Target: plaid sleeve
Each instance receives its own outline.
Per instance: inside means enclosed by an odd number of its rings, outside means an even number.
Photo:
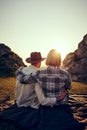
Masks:
[[[23,70],[17,70],[16,75],[17,78],[21,83],[26,84],[30,84],[36,82],[36,80],[32,75],[32,73],[28,74],[30,75],[26,75],[21,71]]]
[[[67,77],[68,75],[67,82],[67,89],[70,89],[72,87],[71,84],[72,82],[70,74],[68,72]]]

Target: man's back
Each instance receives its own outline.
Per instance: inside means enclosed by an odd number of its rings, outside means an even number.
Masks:
[[[31,106],[33,108],[38,108],[39,104],[38,100],[36,96],[34,84],[35,86],[34,82],[33,84],[21,84],[19,80],[17,78],[16,85],[15,94],[16,98],[16,102],[19,107],[23,106],[27,107],[25,106]],[[28,74],[36,71],[37,69],[37,68],[31,65],[32,66],[26,67],[25,66],[22,70],[22,71],[24,74]]]

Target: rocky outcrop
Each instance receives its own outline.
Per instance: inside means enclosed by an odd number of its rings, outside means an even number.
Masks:
[[[11,76],[15,76],[15,71],[21,66],[25,66],[25,65],[22,60],[23,59],[18,56],[18,55],[11,51],[11,49],[9,47],[2,43],[0,43],[0,77],[5,76],[9,76],[7,77]]]
[[[76,49],[74,52],[68,54],[63,61],[63,65],[62,68],[66,69],[71,75],[72,81],[75,81],[87,83],[87,33],[83,38],[83,39],[78,45],[77,51]]]

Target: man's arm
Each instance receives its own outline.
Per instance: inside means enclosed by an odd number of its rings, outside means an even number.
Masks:
[[[57,101],[56,98],[47,98],[45,97],[41,87],[39,84],[40,83],[35,83],[35,91],[39,101],[41,105],[48,105],[46,106],[54,105],[56,102]]]
[[[45,97],[41,87],[38,83],[35,83],[35,91],[39,101],[41,105],[45,105],[49,106],[57,104],[55,103],[61,100],[66,96],[67,93],[64,89],[61,94],[61,95],[56,98],[50,98],[46,97],[48,98]]]

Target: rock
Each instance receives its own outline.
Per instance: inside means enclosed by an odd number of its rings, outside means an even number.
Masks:
[[[68,71],[71,75],[72,81],[83,82],[83,83],[87,83],[87,33],[83,38],[83,39],[78,45],[77,51],[76,49],[74,52],[68,54],[63,61],[63,63],[62,68]]]
[[[7,77],[15,76],[15,73],[17,69],[21,66],[25,66],[25,65],[22,60],[23,59],[16,54],[17,53],[12,52],[10,48],[4,44],[1,43],[0,46],[0,77],[4,77],[2,76]]]
[[[4,55],[5,54],[9,53],[11,50],[10,48],[2,43],[0,43],[0,57]]]

